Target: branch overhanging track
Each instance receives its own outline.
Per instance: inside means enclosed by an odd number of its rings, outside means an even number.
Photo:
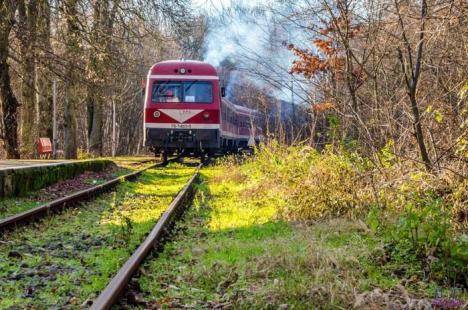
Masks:
[[[19,225],[30,222],[34,219],[48,215],[72,205],[78,202],[85,201],[98,196],[103,193],[115,187],[122,182],[135,180],[139,176],[145,171],[153,168],[164,167],[170,162],[178,160],[180,158],[178,157],[170,159],[166,162],[157,163],[141,169],[105,182],[87,189],[81,190],[28,210],[5,218],[0,220],[0,234],[8,230],[12,230]]]
[[[90,310],[98,310],[109,309],[115,304],[137,270],[144,260],[153,249],[160,245],[166,235],[177,219],[191,202],[195,193],[195,188],[194,186],[198,179],[200,170],[203,164],[199,164],[194,173],[190,179],[161,216],[151,231],[145,239],[110,281],[106,287],[94,301]]]

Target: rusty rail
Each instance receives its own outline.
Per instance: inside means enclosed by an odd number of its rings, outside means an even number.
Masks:
[[[145,258],[149,253],[163,237],[173,223],[176,216],[180,214],[183,210],[184,205],[186,205],[188,200],[192,198],[194,193],[194,184],[198,177],[202,163],[197,168],[194,174],[184,187],[178,194],[157,222],[145,240],[140,245],[112,279],[93,303],[91,307],[92,310],[97,310],[110,309],[115,303],[126,286]]]
[[[123,176],[118,177],[101,184],[71,194],[57,199],[34,208],[8,217],[0,220],[0,232],[14,228],[17,224],[22,224],[38,217],[43,216],[77,202],[89,199],[98,195],[101,193],[114,187],[121,182],[128,180],[134,180],[145,171],[152,168],[165,166],[168,163],[158,163]],[[178,159],[174,158],[169,160],[169,162]]]

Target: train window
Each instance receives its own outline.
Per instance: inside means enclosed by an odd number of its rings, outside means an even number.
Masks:
[[[213,96],[212,83],[208,82],[192,81],[194,82],[184,82],[184,95],[185,99],[184,102],[210,103],[213,101]]]
[[[163,103],[169,102],[180,103],[213,103],[213,91],[211,82],[203,81],[156,81],[153,83],[152,94],[152,102]]]
[[[152,92],[152,102],[181,102],[182,96],[182,90],[180,82],[168,82],[170,81],[162,82],[154,82]]]

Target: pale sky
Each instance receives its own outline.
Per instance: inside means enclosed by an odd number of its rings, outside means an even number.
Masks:
[[[208,13],[216,14],[222,12],[223,8],[227,8],[233,5],[254,6],[260,4],[266,4],[269,0],[192,0],[192,2],[196,8],[210,12]]]

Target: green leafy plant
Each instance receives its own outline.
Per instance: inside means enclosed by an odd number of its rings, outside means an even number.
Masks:
[[[408,204],[396,223],[388,224],[383,232],[384,237],[387,242],[390,254],[390,260],[399,265],[405,265],[416,264],[411,268],[406,269],[406,276],[423,275],[424,278],[447,284],[466,284],[468,271],[468,242],[459,239],[451,224],[451,216],[444,206],[441,199],[433,198],[414,198],[415,203]],[[369,218],[373,217],[371,212]]]

